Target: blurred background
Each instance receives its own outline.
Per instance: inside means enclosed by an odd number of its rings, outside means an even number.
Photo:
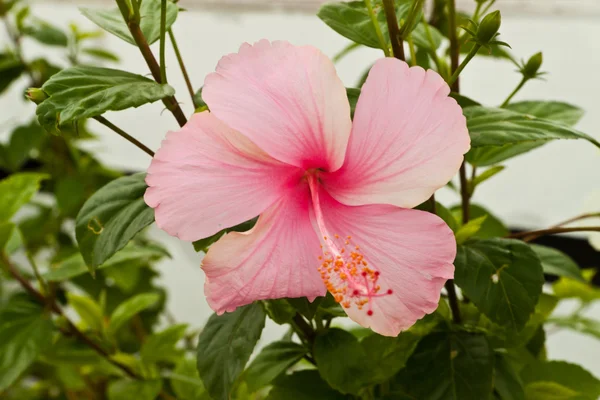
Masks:
[[[516,57],[526,59],[540,50],[544,55],[543,70],[550,72],[544,81],[532,81],[517,95],[516,100],[560,100],[579,106],[588,112],[579,124],[580,129],[600,140],[600,104],[597,97],[600,92],[600,54],[597,41],[600,36],[600,2],[596,0],[498,0],[497,5],[503,12],[501,39],[511,44]],[[178,4],[188,11],[180,13],[174,31],[195,89],[201,87],[205,75],[212,71],[222,55],[237,51],[240,44],[266,38],[272,40],[283,39],[299,45],[310,43],[332,57],[350,42],[336,34],[315,16],[320,0],[183,0]],[[491,184],[485,185],[476,193],[474,201],[489,208],[512,228],[543,228],[582,213],[600,210],[600,152],[583,141],[554,141],[526,155],[505,162],[506,169]],[[174,258],[160,264],[163,281],[169,291],[168,308],[177,320],[200,327],[211,313],[203,297],[204,276],[199,267],[201,256],[193,248],[153,228],[152,235],[166,244]],[[520,81],[512,63],[478,56],[468,67],[462,78],[462,93],[489,106],[499,105]],[[153,149],[157,149],[166,132],[177,127],[174,119],[167,111],[161,115],[163,105],[158,102],[141,108],[106,115],[109,119]],[[91,120],[90,127],[100,138],[84,144],[106,165],[134,172],[146,169],[150,161],[149,157],[96,122]],[[600,347],[595,339],[569,331],[548,332],[548,358],[577,362],[600,377]],[[72,21],[85,28],[94,29],[94,25],[78,12],[79,6],[104,8],[113,7],[113,1],[38,0],[32,3],[32,12],[59,27],[67,27]],[[22,82],[14,83],[0,100],[0,142],[4,142],[13,128],[29,120],[35,105],[17,99],[27,83],[24,77]],[[382,54],[378,50],[361,48],[337,63],[338,72],[347,87],[353,87],[366,68]],[[107,34],[101,40],[102,47],[112,50],[119,58],[118,68],[146,75],[148,70],[137,49],[122,40]],[[172,50],[167,48],[169,83],[176,88],[184,111],[192,114],[193,109]],[[23,42],[25,57],[31,58],[49,50],[26,37]],[[457,204],[459,198],[450,191],[441,190],[437,199],[447,205]],[[272,326],[263,334],[270,340],[281,335],[276,326]],[[470,10],[475,2],[458,0],[459,6]],[[6,33],[0,30],[0,47],[9,43]],[[53,56],[58,64],[66,64],[58,50]],[[596,318],[600,317],[600,306],[588,311]]]

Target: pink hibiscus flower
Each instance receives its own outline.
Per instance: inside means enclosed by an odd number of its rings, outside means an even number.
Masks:
[[[238,53],[222,57],[215,72],[206,77],[203,96],[212,111],[195,114],[181,130],[169,133],[148,169],[145,203],[154,208],[158,226],[170,234],[188,241],[201,239],[260,215],[255,227],[245,233],[228,233],[212,246],[201,263],[206,275],[205,292],[210,307],[220,314],[257,300],[307,296],[311,300],[329,291],[342,305],[351,319],[383,335],[394,336],[437,308],[442,285],[453,276],[456,247],[453,233],[439,217],[429,213],[410,209],[426,200],[456,173],[470,144],[464,116],[456,101],[448,96],[450,89],[439,75],[391,58],[381,59],[372,68],[360,95],[353,122],[345,89],[331,61],[316,48],[263,40],[253,45],[243,44]]]

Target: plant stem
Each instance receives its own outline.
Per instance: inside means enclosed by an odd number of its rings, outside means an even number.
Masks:
[[[424,29],[425,29],[426,35],[432,50],[430,54],[436,66],[439,73],[442,74],[440,61],[437,54],[435,42],[428,23],[427,22],[425,16],[425,14],[423,14],[422,21]]]
[[[141,30],[139,23],[135,18],[131,18],[129,14],[129,7],[127,4],[127,0],[116,0],[117,3],[131,34],[147,64],[155,81],[162,84],[161,69],[155,58],[143,33]],[[188,122],[174,95],[161,99],[166,108],[173,114],[180,126],[183,126]]]
[[[583,214],[569,219],[555,225],[551,228],[555,228],[563,226],[569,224],[573,222],[576,222],[580,220],[592,218],[600,218],[600,213],[586,213],[588,214]]]
[[[467,56],[458,67],[450,78],[448,82],[454,88],[455,86],[458,87],[458,79],[460,74],[466,66],[475,56],[481,47],[481,44],[475,44]],[[459,92],[455,90],[457,93]]]
[[[165,84],[167,83],[166,66],[165,54],[166,34],[166,10],[167,0],[161,0],[161,10],[160,33],[160,69],[161,83]]]
[[[142,143],[109,121],[105,118],[101,116],[98,116],[93,118],[105,126],[106,126],[142,150],[148,154],[152,157],[154,157],[154,152]]]
[[[408,35],[407,38],[407,42],[409,46],[409,49],[411,57],[411,65],[413,66],[417,66],[417,57],[414,43],[412,37],[412,35]]]
[[[451,86],[452,91],[458,93],[460,92],[460,88],[458,76],[456,73],[459,69],[459,60],[460,48],[457,35],[456,16],[456,0],[448,0],[449,35],[448,35],[450,42],[451,70],[452,76],[447,83]],[[453,81],[454,74],[456,77]]]
[[[466,175],[466,164],[464,161],[459,170],[461,198],[461,203],[463,218],[463,224],[469,223],[470,218],[470,197],[467,178]]]
[[[513,91],[502,104],[501,107],[502,108],[506,107],[515,95],[521,90],[528,80],[526,77],[523,77],[519,84],[517,86]]]
[[[372,6],[371,0],[364,0],[366,6],[373,25],[381,47],[386,57],[388,57],[391,55],[389,51],[388,45],[386,43],[377,18]]]
[[[600,232],[600,227],[594,227],[590,226],[588,227],[576,227],[566,228],[562,227],[550,228],[541,230],[524,232],[514,233],[506,237],[510,238],[520,238],[526,241],[531,241],[542,236],[564,233],[577,232]]]
[[[383,5],[387,23],[389,35],[394,57],[400,60],[404,61],[405,57],[403,44],[403,40],[401,36],[395,9],[395,4],[393,0],[383,0]]]
[[[26,251],[26,256],[34,272],[34,274],[39,284],[41,289],[47,294],[49,293],[48,287],[46,283],[42,277],[39,271],[39,269],[33,257],[29,251]]]
[[[452,278],[445,283],[445,287],[448,293],[449,304],[452,312],[453,320],[455,323],[460,324],[462,320],[460,312],[458,299],[455,288],[454,281]]]
[[[183,76],[189,93],[193,103],[196,108],[198,106],[194,102],[194,97],[195,93],[182,57],[174,35],[171,28],[170,30],[169,28],[168,33],[176,56]]]

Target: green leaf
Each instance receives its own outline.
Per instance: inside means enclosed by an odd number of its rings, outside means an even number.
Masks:
[[[467,161],[476,166],[483,166],[495,164],[540,146],[551,140],[562,139],[585,139],[600,148],[600,143],[593,138],[568,126],[552,120],[540,118],[533,115],[520,113],[505,109],[498,109],[482,107],[469,107],[463,109],[471,138],[471,149],[466,156]]]
[[[249,305],[237,308],[234,312],[211,316],[200,335],[198,343],[197,366],[200,376],[213,400],[228,400],[235,382],[243,370],[261,334],[265,324],[265,313],[260,303],[254,303]]]
[[[497,392],[499,393],[501,400],[525,400],[525,395],[522,381],[506,357],[502,355],[496,355],[495,359],[494,378],[494,386]]]
[[[77,313],[88,328],[97,332],[102,332],[104,324],[103,312],[99,304],[89,297],[76,295],[72,293],[67,293],[67,297],[69,304]]]
[[[151,224],[154,220],[154,210],[147,206],[143,198],[146,189],[145,174],[136,174],[114,180],[93,194],[83,206],[76,218],[76,236],[80,250],[88,266],[92,272],[125,246],[139,231]]]
[[[582,302],[587,303],[600,299],[600,290],[596,288],[589,283],[567,277],[562,277],[552,285],[555,296],[562,299],[567,298],[576,298],[581,300]]]
[[[49,316],[44,313],[44,308],[25,297],[13,297],[0,312],[0,392],[4,391],[17,380],[22,373],[37,359],[39,355],[51,346],[53,329],[53,325]]]
[[[10,170],[15,171],[19,170],[30,157],[32,151],[40,148],[46,136],[46,134],[36,121],[32,121],[31,123],[17,127],[11,134],[9,142],[4,148],[0,147],[0,156],[4,161],[6,165]]]
[[[578,123],[585,113],[582,109],[567,103],[555,101],[523,101],[509,104],[505,108],[509,110],[524,114],[532,115],[538,118],[546,119],[564,124],[568,126],[573,126]]]
[[[473,219],[472,219],[466,224],[462,226],[456,231],[455,235],[457,244],[460,245],[469,239],[474,236],[481,230],[482,226],[487,218],[487,216],[486,215]]]
[[[101,28],[135,46],[136,44],[118,8],[108,10],[100,9],[80,8],[81,13]],[[140,13],[140,27],[148,43],[151,44],[157,41],[160,37],[161,0],[145,0],[141,2]],[[178,6],[169,0],[167,1],[166,24],[167,31],[176,20],[178,12]]]
[[[196,366],[196,361],[190,358],[186,358],[181,361],[169,376],[172,389],[179,400],[210,400],[210,398],[206,392],[204,385],[199,376]]]
[[[351,117],[353,118],[358,100],[361,92],[361,89],[357,88],[346,88],[347,96],[348,100],[350,104],[351,112]]]
[[[289,323],[292,319],[296,313],[296,309],[285,299],[276,299],[270,300],[263,301],[263,305],[267,314],[271,320],[280,325]]]
[[[476,106],[481,106],[481,103],[478,102],[468,97],[455,92],[451,92],[448,96],[454,98],[460,106],[460,107],[464,109],[464,108]]]
[[[113,312],[110,318],[108,332],[113,335],[128,321],[143,310],[150,308],[157,304],[161,297],[158,293],[144,293],[143,294],[139,294],[127,300],[119,305]]]
[[[32,38],[45,45],[66,47],[68,44],[68,39],[65,33],[61,30],[46,22],[36,18],[34,18],[22,31],[22,33]]]
[[[478,232],[473,236],[480,239],[486,239],[496,237],[505,237],[510,233],[508,229],[497,217],[481,206],[474,204],[470,204],[470,218],[478,218],[486,216],[486,218]],[[452,213],[458,221],[462,224],[462,209],[460,205],[458,205],[451,208]]]
[[[342,394],[334,390],[323,381],[316,370],[304,370],[295,372],[290,375],[285,375],[276,380],[273,388],[269,393],[266,400],[349,400],[353,398]]]
[[[254,218],[232,227],[224,229],[213,235],[209,237],[193,242],[194,249],[198,252],[200,251],[207,252],[209,247],[227,233],[230,232],[244,232],[250,230],[257,223],[258,217]]]
[[[524,383],[528,385],[534,382],[552,382],[572,390],[578,394],[587,396],[590,400],[600,398],[600,381],[589,372],[580,366],[561,361],[550,361],[548,362],[538,362],[537,364],[529,366],[522,371],[521,376]]]
[[[7,254],[12,254],[19,247],[21,243],[18,243],[21,238],[18,230],[14,224],[9,222],[0,222],[0,253],[4,252]]]
[[[459,247],[455,262],[455,281],[469,299],[476,305],[478,309],[493,321],[503,326],[519,331],[523,328],[533,312],[540,296],[544,279],[541,264],[535,252],[526,244],[517,240],[495,238],[469,242]]]
[[[561,251],[548,247],[535,244],[532,244],[531,247],[537,254],[541,262],[544,273],[551,275],[562,276],[568,277],[577,280],[581,282],[585,282],[580,269],[573,259]]]
[[[313,319],[320,305],[325,298],[326,297],[316,297],[311,303],[305,296],[300,298],[290,298],[286,299],[296,310],[298,312],[309,320]]]
[[[567,328],[580,333],[591,336],[597,339],[600,339],[600,321],[579,316],[567,317],[555,317],[551,318],[548,322],[561,327]]]
[[[482,183],[499,173],[503,171],[506,167],[499,165],[501,166],[495,166],[490,168],[486,170],[482,173],[476,176],[474,180],[472,182],[472,190]]]
[[[430,334],[422,339],[407,363],[406,369],[401,371],[400,380],[404,387],[405,391],[416,399],[439,400],[464,400],[468,399],[487,400],[491,398],[494,360],[493,351],[486,337],[480,334],[461,332],[440,332]]]
[[[60,125],[69,124],[81,119],[97,116],[109,111],[118,111],[154,102],[175,93],[174,89],[168,85],[158,83],[143,76],[124,71],[112,69],[87,66],[78,66],[65,69],[52,76],[41,88],[49,97],[39,104],[36,110],[36,114],[41,125],[51,133],[56,134],[60,133]]]
[[[333,388],[343,393],[350,393],[355,394],[367,384],[366,378],[369,371],[365,362],[367,355],[355,336],[348,332],[337,328],[332,328],[317,336],[314,343],[313,355],[318,366],[322,378]]]
[[[415,45],[422,49],[427,50],[427,52],[432,53],[436,51],[440,47],[442,43],[444,38],[441,32],[436,28],[428,24],[427,23],[428,28],[433,40],[433,47],[428,37],[425,27],[425,23],[421,22],[416,27],[412,32],[412,38]]]
[[[592,399],[581,398],[576,391],[572,390],[554,382],[536,382],[529,384],[526,388],[526,399],[529,400],[590,400]]]
[[[155,400],[162,388],[162,380],[141,381],[128,379],[120,379],[122,380],[115,381],[109,384],[108,391],[108,400]]]
[[[34,194],[39,190],[41,181],[48,178],[48,175],[35,173],[19,173],[11,175],[7,178],[0,181],[0,222],[8,221],[23,205],[30,201]]]
[[[117,62],[119,61],[119,57],[115,54],[114,53],[101,48],[83,48],[81,51],[86,54],[87,54],[96,58],[110,61]]]
[[[171,326],[160,332],[148,336],[141,348],[140,353],[142,360],[146,363],[153,363],[161,361],[173,361],[173,359],[179,356],[176,346],[177,344],[185,335],[187,328],[187,324],[179,324]]]
[[[421,337],[408,331],[402,333],[397,337],[386,337],[376,334],[372,334],[364,338],[361,343],[367,357],[365,361],[369,367],[369,383],[374,384],[379,384],[387,381],[395,375],[401,369],[405,367],[407,361],[415,349]]]
[[[269,384],[277,377],[282,374],[299,361],[306,354],[307,350],[302,346],[296,343],[289,341],[279,341],[270,344],[264,348],[252,362],[244,373],[250,392],[254,392]]]
[[[0,94],[6,90],[10,85],[20,77],[22,73],[26,71],[26,67],[15,55],[8,53],[0,53]]]

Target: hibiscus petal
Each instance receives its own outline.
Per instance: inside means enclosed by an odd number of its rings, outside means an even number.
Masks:
[[[307,184],[301,184],[263,213],[252,230],[242,233],[233,232],[227,234],[212,246],[203,260],[202,267],[206,274],[205,292],[209,305],[219,314],[232,311],[237,307],[250,303],[256,300],[290,297],[307,297],[312,301],[315,297],[324,295],[326,290],[317,270],[318,258],[321,253],[320,244],[309,217],[309,202],[310,196]]]
[[[154,208],[157,225],[170,234],[184,240],[193,241],[212,235],[225,228],[233,226],[255,217],[275,202],[291,187],[299,181],[302,171],[273,159],[245,137],[225,125],[207,111],[193,116],[181,130],[169,133],[154,157],[148,171],[146,182],[149,186],[144,197],[147,204]]]
[[[337,75],[332,62],[316,48],[309,46],[298,47],[282,41],[271,42],[263,40],[253,45],[243,44],[238,53],[222,57],[215,72],[207,76],[203,90],[203,97],[214,114],[228,125],[245,135],[265,151],[278,160],[306,169],[319,168],[330,171],[338,169],[342,164],[351,128],[350,109],[344,86]]]
[[[453,277],[456,245],[453,233],[440,218],[430,213],[384,205],[348,206],[342,204],[320,189],[320,204],[324,225],[331,234],[338,235],[341,239],[332,239],[334,244],[346,248],[341,259],[352,260],[353,253],[365,258],[367,265],[361,264],[357,274],[352,275],[346,271],[346,279],[338,282],[347,285],[348,289],[342,302],[349,317],[361,325],[385,336],[396,336],[425,315],[436,310],[444,283]],[[380,286],[372,298],[362,296],[365,286],[371,289]],[[351,279],[363,286],[357,289],[350,284]],[[356,303],[362,300],[365,304],[360,309]],[[360,291],[361,296],[353,296]]]
[[[409,68],[406,63],[392,58],[386,58],[377,62],[371,70],[358,101],[344,166],[336,172],[322,177],[324,183],[332,195],[338,200],[349,205],[376,204],[392,204],[400,207],[411,208],[425,201],[436,190],[445,185],[457,172],[470,144],[465,118],[456,101],[448,96],[451,89],[435,71],[426,71],[419,67]]]

